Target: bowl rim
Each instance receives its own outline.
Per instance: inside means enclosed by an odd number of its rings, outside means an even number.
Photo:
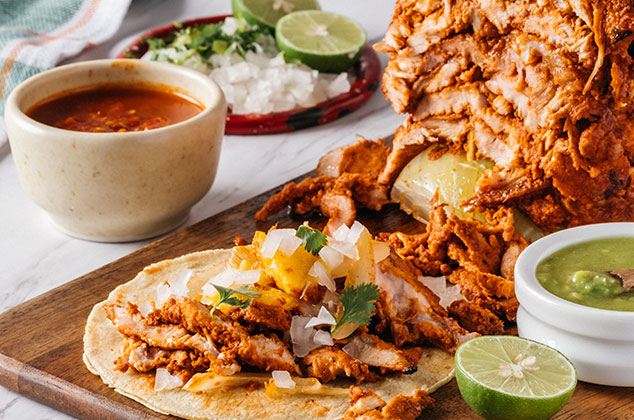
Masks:
[[[16,88],[12,90],[7,98],[4,115],[5,119],[17,118],[21,124],[25,124],[42,131],[51,131],[57,134],[64,134],[82,137],[82,140],[106,141],[112,141],[112,136],[121,139],[128,137],[139,138],[150,135],[156,136],[171,131],[180,129],[207,117],[210,113],[217,112],[219,107],[226,108],[224,95],[220,87],[211,79],[191,69],[173,64],[160,62],[141,61],[141,60],[134,61],[117,58],[105,58],[107,59],[88,60],[64,65],[52,68],[32,76],[20,83]],[[118,132],[87,132],[63,129],[40,122],[30,117],[18,105],[19,97],[30,89],[33,84],[40,83],[55,75],[72,70],[90,69],[94,72],[104,71],[117,66],[124,67],[135,67],[144,71],[149,68],[163,72],[178,73],[195,80],[206,87],[216,98],[210,106],[205,106],[201,112],[185,120],[162,127],[149,130]],[[72,91],[82,87],[97,86],[101,84],[81,84],[74,88],[54,92],[41,100],[42,101],[64,91]],[[159,85],[172,86],[167,79],[165,83],[159,83],[147,82],[151,85]],[[188,95],[200,102],[195,95],[183,89],[179,89]],[[113,82],[123,84],[127,82]]]
[[[546,323],[562,329],[572,330],[580,334],[598,336],[618,340],[627,339],[625,332],[629,331],[634,338],[634,311],[620,311],[596,308],[575,303],[556,296],[544,288],[536,278],[535,271],[537,264],[551,254],[567,246],[593,240],[614,237],[634,237],[634,223],[626,222],[613,222],[587,225],[571,228],[547,235],[528,246],[520,255],[515,265],[515,290],[517,298],[521,306],[535,317]],[[613,323],[612,333],[605,328],[605,322]]]

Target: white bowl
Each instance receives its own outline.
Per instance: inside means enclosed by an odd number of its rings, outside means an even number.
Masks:
[[[520,305],[517,315],[517,323],[520,336],[532,339],[556,348],[572,361],[577,370],[579,380],[598,384],[618,386],[634,386],[634,312],[604,310],[573,303],[553,295],[541,286],[535,275],[535,268],[541,260],[562,248],[577,243],[600,238],[629,236],[634,237],[634,223],[606,223],[576,227],[551,234],[533,243],[521,253],[515,266],[515,292]]]
[[[208,192],[215,178],[225,125],[226,105],[222,91],[210,78],[189,69],[171,64],[134,60],[109,59],[76,63],[46,71],[28,79],[11,92],[6,104],[5,119],[13,157],[21,184],[32,200],[49,214],[55,224],[64,232],[83,239],[112,242],[138,240],[158,235],[173,229],[185,221],[192,206]],[[202,112],[182,122],[149,131],[99,133],[64,130],[40,123],[24,114],[26,110],[45,99],[61,92],[99,84],[116,82],[131,83],[141,82],[170,86],[199,101],[205,108]]]

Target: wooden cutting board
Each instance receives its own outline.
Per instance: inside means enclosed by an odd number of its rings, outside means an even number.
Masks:
[[[297,227],[304,220],[281,214],[265,223],[255,221],[253,215],[279,187],[224,212],[156,241],[133,253],[18,306],[0,315],[0,385],[81,419],[97,420],[102,419],[167,419],[172,417],[156,413],[110,389],[86,369],[82,361],[82,343],[85,321],[93,305],[104,299],[114,287],[129,280],[150,263],[204,249],[231,247],[236,235],[250,240],[255,230],[266,230],[276,222],[281,227]],[[634,389],[609,387],[579,383],[574,395],[555,419],[593,419],[612,420],[634,419]],[[436,408],[425,410],[421,419],[479,419],[461,399],[455,380],[431,395],[436,399]],[[373,233],[398,229],[407,232],[416,232],[422,229],[420,224],[393,206],[389,206],[382,212],[361,211],[357,217]],[[315,217],[310,219],[311,225],[322,227],[325,220]]]

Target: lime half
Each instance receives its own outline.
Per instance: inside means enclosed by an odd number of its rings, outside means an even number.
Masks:
[[[317,0],[232,0],[232,8],[234,16],[241,16],[249,23],[266,27],[274,28],[278,20],[286,14],[301,10],[308,10],[321,9]]]
[[[366,41],[366,33],[359,24],[348,18],[333,13],[315,10],[308,10],[289,14],[281,18],[276,25],[276,39],[278,47],[283,51],[287,59],[296,59],[309,66],[320,71],[337,73],[345,71],[354,64],[360,55]]]
[[[522,420],[548,419],[563,407],[572,395],[577,381],[576,370],[569,360],[555,349],[535,341],[513,336],[482,336],[467,341],[458,348],[455,355],[455,373],[460,392],[465,400],[474,411],[487,420],[507,419]]]

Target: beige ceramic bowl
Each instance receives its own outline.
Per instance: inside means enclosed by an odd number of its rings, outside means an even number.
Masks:
[[[34,202],[46,211],[61,230],[73,236],[90,240],[113,242],[138,240],[165,233],[184,222],[192,206],[208,192],[215,178],[225,124],[226,104],[221,89],[207,77],[189,69],[170,64],[132,60],[113,60],[109,59],[77,63],[52,69],[26,80],[11,93],[6,103],[5,117],[12,153],[22,186]],[[60,92],[102,83],[137,82],[170,85],[199,101],[206,107],[201,113],[183,122],[157,129],[137,132],[89,133],[58,129],[35,121],[23,113],[33,105]]]

